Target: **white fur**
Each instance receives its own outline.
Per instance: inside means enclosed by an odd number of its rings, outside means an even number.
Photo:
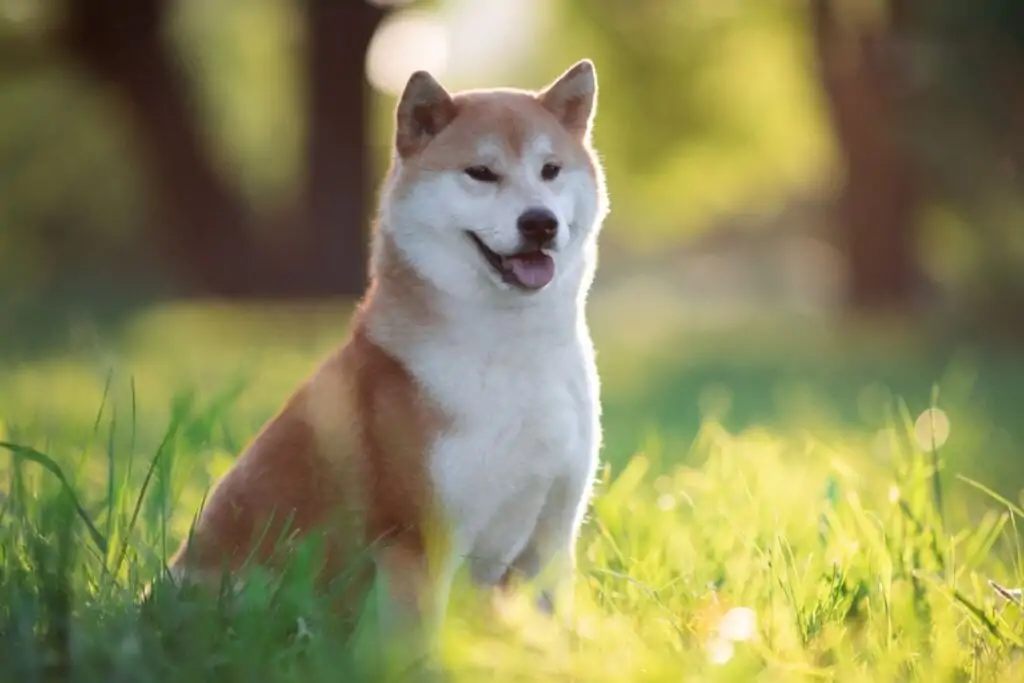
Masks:
[[[521,163],[502,157],[501,147],[488,139],[479,140],[477,156],[505,179],[500,186],[475,182],[459,171],[420,171],[416,186],[402,194],[385,187],[380,227],[414,269],[441,292],[439,310],[432,311],[444,322],[420,329],[398,319],[370,321],[370,332],[376,342],[402,361],[430,397],[453,419],[452,427],[433,444],[428,460],[433,482],[453,534],[452,572],[467,559],[472,578],[482,585],[495,584],[513,564],[530,578],[550,564],[556,585],[569,577],[576,536],[590,495],[600,443],[599,382],[584,307],[596,263],[598,232],[607,207],[599,168],[596,179],[587,168],[566,166],[555,181],[542,182],[539,169],[550,159],[551,141],[539,136],[528,142]],[[541,292],[522,292],[502,283],[464,232],[472,228],[494,252],[510,253],[518,246],[516,218],[530,207],[546,207],[555,213],[560,224],[553,252],[556,264],[555,279]],[[396,183],[406,171],[399,160],[391,182]]]
[[[465,236],[468,229],[476,233],[489,248],[500,254],[514,253],[519,247],[517,218],[528,208],[549,208],[559,220],[559,227],[553,248],[556,258],[556,279],[546,290],[528,296],[545,299],[562,296],[568,291],[586,292],[591,274],[584,272],[582,281],[577,273],[593,266],[588,243],[594,240],[605,208],[603,177],[593,178],[586,167],[567,163],[554,181],[542,181],[540,174],[542,166],[551,159],[551,142],[541,135],[529,142],[520,161],[506,157],[496,140],[481,139],[477,146],[477,164],[488,166],[504,178],[501,184],[479,183],[459,170],[417,170],[419,181],[402,197],[395,196],[392,189],[407,171],[400,160],[385,188],[381,214],[382,230],[394,237],[395,244],[420,274],[454,299],[473,300],[488,307],[522,304],[523,293],[502,282],[492,268],[481,258],[475,245]],[[508,294],[496,297],[495,285]]]

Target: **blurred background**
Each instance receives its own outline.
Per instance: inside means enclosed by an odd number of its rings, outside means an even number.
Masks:
[[[33,443],[87,432],[107,391],[158,433],[174,396],[190,391],[208,409],[230,393],[233,427],[221,443],[226,452],[245,440],[344,331],[347,308],[365,288],[367,241],[377,187],[389,161],[394,100],[413,69],[429,69],[450,89],[495,86],[542,87],[582,56],[594,59],[601,87],[595,135],[613,196],[591,310],[606,385],[607,457],[614,464],[640,448],[684,458],[703,421],[718,420],[732,429],[767,427],[808,435],[841,430],[869,457],[885,463],[889,429],[911,428],[933,404],[948,421],[947,461],[1017,499],[1024,479],[1024,174],[1024,2],[1009,0],[446,0],[407,2],[319,0],[0,0],[0,422],[8,432]]]

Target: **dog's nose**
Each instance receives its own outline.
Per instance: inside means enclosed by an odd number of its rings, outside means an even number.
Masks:
[[[518,229],[525,240],[531,244],[543,245],[552,241],[556,235],[558,226],[558,220],[550,210],[543,208],[530,208],[518,217]]]

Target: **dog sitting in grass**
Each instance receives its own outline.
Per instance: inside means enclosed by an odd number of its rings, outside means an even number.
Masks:
[[[371,548],[374,574],[388,611],[417,618],[443,614],[454,575],[463,566],[474,584],[485,589],[505,588],[516,575],[535,584],[542,609],[555,612],[570,593],[575,541],[589,500],[600,441],[598,374],[584,306],[595,271],[598,233],[608,207],[602,170],[590,142],[597,90],[595,67],[584,59],[539,92],[497,88],[451,94],[425,71],[412,74],[397,105],[393,163],[382,191],[372,253],[371,286],[351,321],[349,339],[319,367],[266,425],[212,491],[189,536],[169,565],[176,578],[219,582],[223,570],[237,574],[248,561],[276,567],[290,543],[314,533],[323,534],[321,578],[338,574],[351,560],[354,542]]]

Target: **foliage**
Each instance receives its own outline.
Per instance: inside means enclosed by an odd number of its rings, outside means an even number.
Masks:
[[[593,16],[587,5],[565,1],[556,7],[557,41],[547,40],[531,59],[538,66],[521,75],[521,85],[538,85],[554,76],[550,66],[587,54],[596,57],[602,77],[602,112],[598,135],[617,198],[610,234],[629,235],[633,244],[658,244],[717,210],[772,201],[782,183],[806,181],[824,161],[826,140],[813,111],[813,84],[802,71],[798,43],[799,26],[778,12],[749,11],[744,5],[731,14],[715,12],[707,2],[657,21],[651,10],[632,20],[612,3],[600,3],[610,14]],[[52,48],[43,21],[0,13],[0,186],[0,309],[18,326],[32,323],[39,309],[86,307],[131,292],[153,294],[165,275],[144,240],[151,200],[126,109],[117,102],[113,91],[88,80],[84,72]],[[302,75],[296,61],[302,37],[296,11],[288,0],[212,3],[178,0],[169,34],[196,93],[206,140],[217,162],[243,191],[247,201],[260,211],[279,209],[298,190],[303,129]],[[373,137],[377,174],[387,162],[392,100],[376,106]],[[25,66],[3,69],[8,44],[33,57]],[[113,269],[136,284],[130,288],[114,288],[105,275]],[[653,58],[635,50],[638,40],[658,46]],[[44,3],[46,17],[59,17],[60,3]],[[628,31],[610,30],[617,21]]]
[[[843,680],[1015,680],[1023,673],[1016,655],[1024,634],[1018,605],[1006,605],[987,580],[1016,586],[1023,578],[1014,566],[1017,507],[997,504],[975,529],[947,530],[931,496],[933,473],[922,454],[911,455],[897,472],[894,496],[887,500],[885,486],[843,457],[823,457],[842,444],[822,446],[808,454],[801,445],[761,432],[731,437],[708,425],[698,449],[700,467],[671,467],[660,477],[651,477],[649,457],[638,455],[614,478],[606,471],[580,548],[581,566],[573,630],[565,631],[512,602],[501,621],[485,623],[456,610],[442,645],[443,660],[455,680],[576,680],[676,680],[684,670],[693,680],[806,680],[809,676]],[[345,624],[334,623],[298,572],[251,583],[237,598],[188,596],[160,588],[142,609],[137,601],[143,581],[157,571],[152,551],[166,545],[160,495],[171,497],[175,484],[156,474],[163,493],[145,495],[113,452],[108,462],[111,488],[91,492],[96,524],[107,531],[108,548],[90,541],[85,520],[68,507],[67,490],[31,473],[16,456],[2,535],[2,662],[17,681],[56,676],[72,680],[335,680],[339,674],[353,681],[362,657]],[[216,423],[200,414],[187,414],[169,428],[166,440],[212,437]],[[154,470],[161,471],[165,452],[154,454]],[[725,627],[740,617],[757,625]]]
[[[1013,428],[1012,411],[1019,402],[1019,363],[993,355],[994,373],[978,376],[963,359],[943,373],[920,364],[923,353],[886,346],[853,362],[843,353],[760,333],[755,356],[716,340],[673,337],[652,366],[631,365],[639,349],[613,344],[610,330],[598,328],[607,418],[606,465],[581,542],[573,628],[563,629],[514,600],[500,606],[501,619],[484,619],[466,595],[458,594],[440,652],[453,680],[770,681],[1019,681],[1024,625],[1015,593],[1000,594],[988,581],[1013,589],[1022,583],[1017,488],[1005,473],[977,475],[1008,495],[986,494],[957,475],[965,464],[999,458],[993,444],[977,438],[981,417]],[[0,508],[0,669],[9,680],[142,681],[293,681],[361,680],[367,643],[349,624],[334,622],[298,573],[258,579],[237,598],[188,595],[158,588],[143,609],[137,596],[186,530],[206,488],[339,333],[340,313],[232,316],[216,307],[155,314],[133,327],[120,352],[97,362],[83,355],[6,370],[1,402],[4,495]],[[781,402],[793,411],[792,422],[751,407],[748,400],[800,377],[779,347],[830,370],[806,377],[819,396],[797,387]],[[935,457],[916,413],[936,400],[950,417],[952,432]],[[904,413],[877,383],[890,374],[884,362],[914,366],[894,386],[913,407]],[[861,416],[829,415],[824,397],[863,406]],[[1006,404],[1005,413],[977,414],[986,395]],[[730,385],[740,424],[722,409],[730,401],[720,384]],[[699,424],[689,417],[695,403],[705,412]],[[714,351],[735,364],[715,366]],[[992,381],[1005,381],[1005,393],[993,393]],[[643,326],[629,323],[630,336],[641,336]],[[881,443],[875,428],[891,426]]]
[[[1024,295],[1024,236],[1021,225],[1024,207],[1019,198],[1024,180],[1024,137],[1022,130],[1024,79],[1024,6],[1013,0],[998,0],[968,4],[948,0],[932,3],[912,3],[914,20],[907,29],[903,57],[908,90],[907,137],[931,187],[938,208],[931,224],[932,234],[952,247],[938,270],[940,277],[963,284],[965,309],[974,308],[981,318],[1001,320],[1000,310],[1018,306]]]
[[[832,170],[832,152],[809,59],[801,3],[777,2],[712,2],[649,0],[630,2],[567,0],[562,4],[556,29],[562,52],[593,57],[599,70],[601,97],[597,143],[607,164],[610,186],[615,189],[615,213],[611,222],[629,236],[630,246],[662,244],[689,230],[700,229],[710,216],[737,211],[771,210],[778,197],[801,187],[816,187],[823,173]]]

